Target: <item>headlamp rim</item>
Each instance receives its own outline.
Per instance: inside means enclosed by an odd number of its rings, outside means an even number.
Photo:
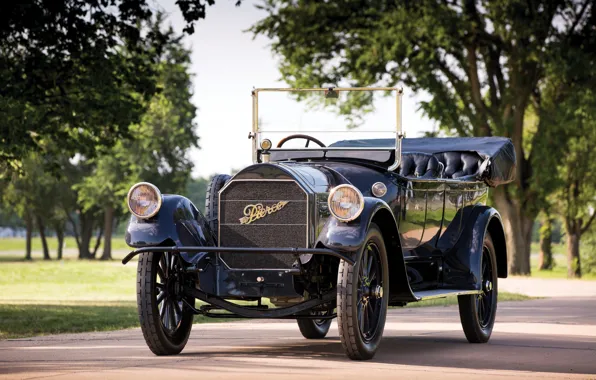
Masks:
[[[354,186],[350,184],[340,184],[332,189],[329,194],[328,199],[328,208],[330,212],[334,217],[340,221],[345,222],[349,222],[354,220],[358,218],[361,214],[364,208],[364,199],[363,195],[359,189]],[[347,218],[340,217],[336,214],[331,206],[331,201],[336,192],[343,188],[349,188],[353,190],[358,194],[359,198],[359,209],[353,217]]]
[[[162,194],[158,188],[154,184],[147,182],[138,182],[131,187],[128,193],[127,198],[127,206],[132,215],[140,219],[148,219],[154,216],[158,213],[161,208],[163,200]],[[140,215],[133,211],[130,204],[131,195],[134,190],[141,185],[149,186],[155,191],[157,195],[158,203],[156,208],[151,214],[145,215]]]

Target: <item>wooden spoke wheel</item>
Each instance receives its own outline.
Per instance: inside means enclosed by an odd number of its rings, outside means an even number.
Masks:
[[[351,359],[364,360],[372,358],[376,352],[380,343],[384,329],[388,304],[387,296],[389,283],[387,254],[383,238],[380,231],[376,225],[372,223],[366,239],[366,243],[356,263],[352,266],[342,261],[340,265],[338,277],[338,322],[339,332],[342,344],[347,354]]]
[[[492,333],[496,315],[498,294],[498,282],[496,260],[496,254],[493,242],[489,233],[487,231],[484,241],[481,261],[482,285],[482,293],[477,295],[468,295],[458,296],[460,318],[465,335],[470,343],[483,343],[488,342]]]
[[[182,264],[178,256],[167,253],[142,253],[139,257],[137,279],[137,300],[139,317],[142,331],[147,344],[152,352],[158,355],[172,355],[181,352],[188,340],[192,326],[193,312],[189,305],[194,306],[194,299],[185,298],[183,294],[183,287],[188,280],[182,269]]]

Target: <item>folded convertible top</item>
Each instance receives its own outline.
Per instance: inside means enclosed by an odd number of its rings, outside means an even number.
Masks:
[[[516,158],[513,144],[509,138],[501,137],[464,137],[460,138],[403,138],[402,143],[402,153],[425,153],[435,155],[442,153],[453,153],[464,152],[477,154],[483,161],[482,172],[478,173],[478,179],[484,180],[489,186],[496,186],[514,181],[515,176]],[[364,139],[360,140],[344,140],[331,144],[332,147],[382,147],[393,148],[395,144],[395,139]]]

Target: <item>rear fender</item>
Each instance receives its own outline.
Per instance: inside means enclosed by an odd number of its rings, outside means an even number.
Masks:
[[[477,290],[481,290],[481,262],[484,238],[488,230],[491,235],[496,251],[498,277],[503,278],[507,277],[507,255],[504,231],[500,215],[494,208],[486,206],[475,206],[471,211],[460,237],[454,247],[445,253],[443,283],[445,288],[451,288]]]
[[[157,215],[148,219],[140,219],[134,216],[130,218],[125,237],[126,244],[134,248],[170,245],[183,246],[215,246],[215,240],[202,213],[187,198],[177,195],[163,195],[162,205]],[[203,257],[205,253],[186,253],[182,252],[181,257],[188,262],[194,262]]]
[[[317,246],[324,246],[330,249],[352,253],[355,260],[363,248],[370,224],[374,223],[381,229],[388,255],[390,278],[390,293],[389,298],[390,302],[409,302],[418,300],[413,294],[409,284],[398,230],[398,226],[393,213],[387,203],[380,199],[371,197],[364,197],[364,207],[360,216],[353,221],[345,223],[340,221],[334,217],[329,217],[317,240]]]

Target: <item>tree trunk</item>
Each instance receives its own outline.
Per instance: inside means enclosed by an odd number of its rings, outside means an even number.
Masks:
[[[43,223],[42,218],[38,215],[36,218],[40,236],[42,243],[44,260],[51,260],[51,258],[49,254],[49,249],[47,244],[47,240],[45,234],[45,227]]]
[[[97,252],[99,248],[103,234],[103,227],[101,227],[98,232],[95,245],[93,251],[91,255],[91,258],[95,259],[96,257]]]
[[[535,215],[530,215],[521,208],[517,199],[510,199],[503,185],[502,187],[495,189],[494,196],[496,207],[502,217],[506,238],[508,262],[508,273],[512,275],[530,275],[531,233]]]
[[[68,210],[65,209],[65,213],[69,222],[70,222],[72,227],[73,233],[77,247],[79,251],[79,258],[82,258],[80,257],[81,251],[81,247],[82,247],[78,232],[78,227]]]
[[[63,254],[64,236],[64,229],[63,225],[59,224],[56,224],[55,229],[58,244],[57,251],[57,259],[60,260],[63,258]]]
[[[104,243],[102,257],[101,255],[100,260],[112,260],[111,251],[111,242],[113,225],[114,217],[114,208],[110,205],[108,205],[105,210],[104,217]]]
[[[25,260],[32,260],[31,251],[31,242],[32,238],[33,222],[31,216],[28,211],[25,213],[26,235],[26,253]]]
[[[571,223],[567,222],[567,244],[568,278],[580,278],[581,276],[580,248],[581,229],[579,228],[580,224],[575,221]]]
[[[539,261],[538,266],[539,270],[551,270],[553,267],[552,244],[552,220],[548,214],[546,214],[543,221],[543,224],[540,229],[540,250]]]
[[[79,259],[89,259],[93,258],[89,249],[89,246],[92,239],[93,229],[93,223],[91,218],[84,214],[80,214],[79,221],[81,227],[79,253]]]

